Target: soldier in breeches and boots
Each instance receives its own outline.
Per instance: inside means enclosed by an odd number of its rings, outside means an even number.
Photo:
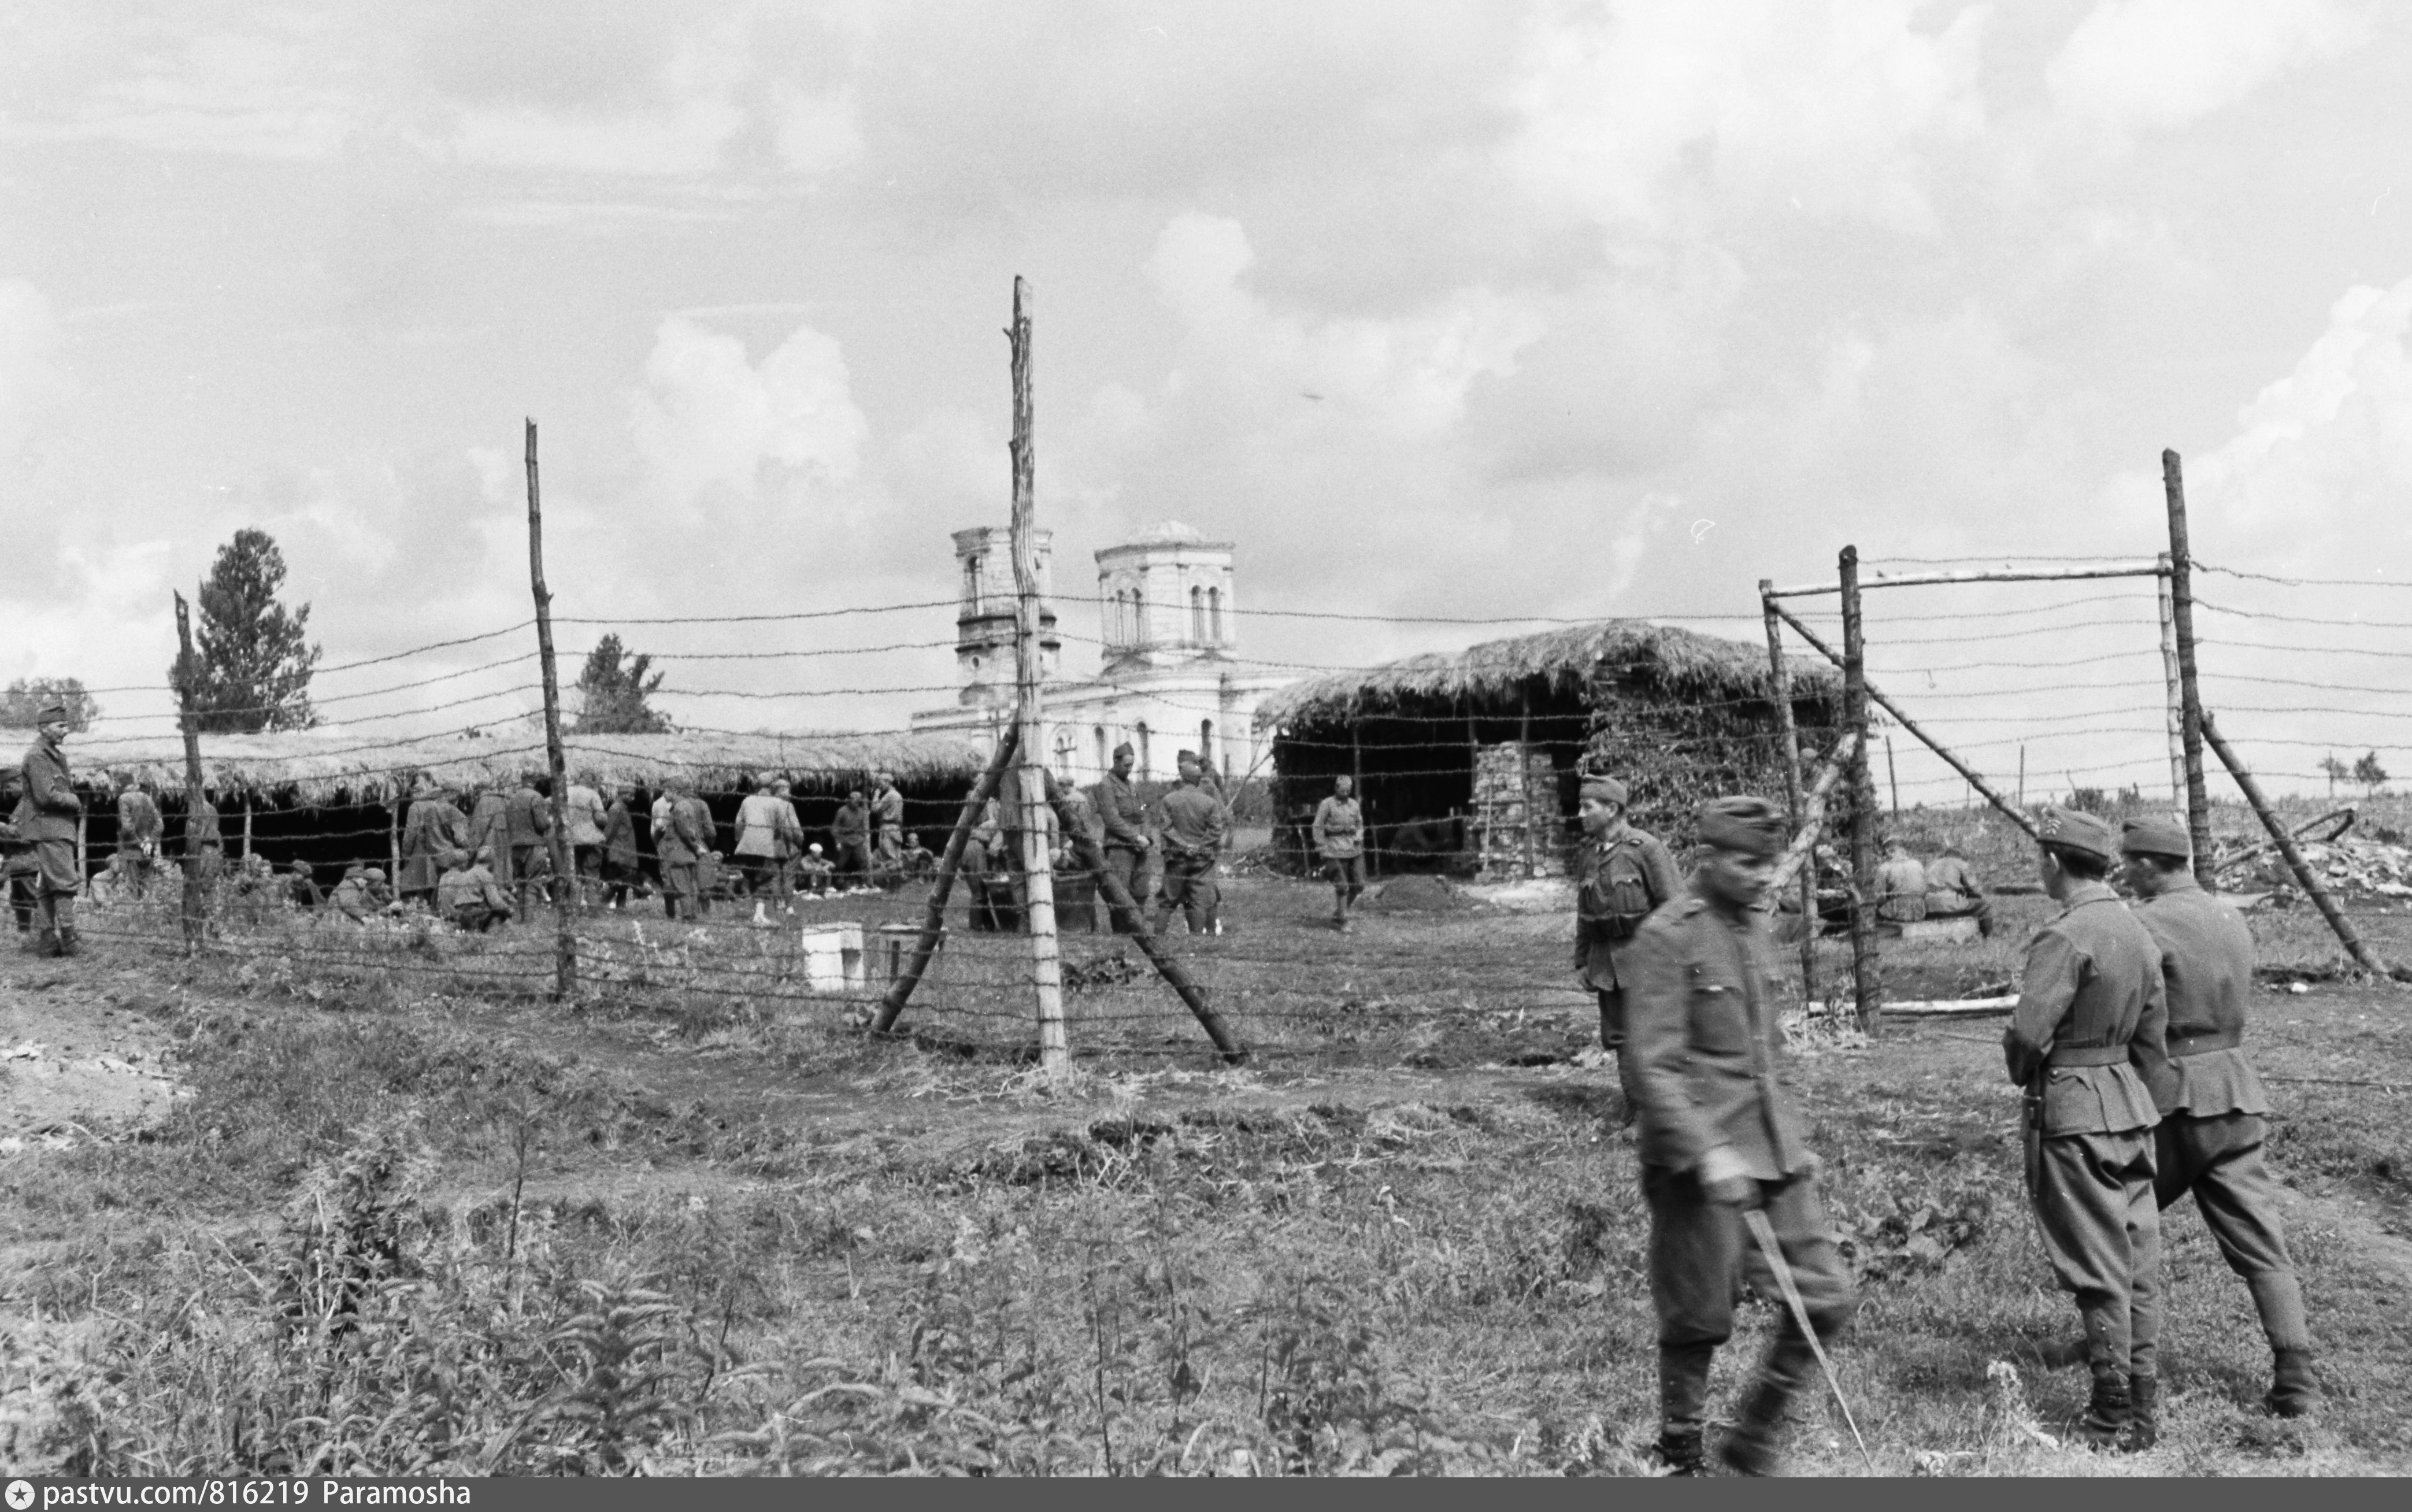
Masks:
[[[62,744],[71,726],[63,704],[51,704],[39,711],[37,738],[24,754],[21,770],[21,797],[11,820],[21,841],[30,844],[36,866],[36,904],[40,932],[35,949],[44,956],[76,955],[81,949],[74,921],[75,900],[83,881],[77,821],[83,811]]]
[[[1184,913],[1191,933],[1213,933],[1220,895],[1213,880],[1225,830],[1221,802],[1202,784],[1204,769],[1197,755],[1184,750],[1177,758],[1182,783],[1161,800],[1163,818],[1164,875],[1155,932],[1161,934],[1176,910]]]
[[[1135,748],[1126,741],[1116,745],[1110,770],[1092,794],[1105,835],[1103,857],[1106,869],[1133,902],[1133,908],[1110,910],[1113,933],[1134,934],[1145,926],[1141,916],[1146,854],[1155,844],[1147,829],[1145,809],[1129,778],[1137,761]]]
[[[2020,997],[2003,1041],[2009,1079],[2026,1090],[2026,1180],[2044,1243],[2062,1288],[2074,1296],[2083,1322],[2093,1392],[2077,1434],[2097,1447],[2136,1446],[2134,1376],[2139,1358],[2151,1369],[2158,1311],[2159,1225],[2154,1190],[2155,1108],[2148,1086],[2164,1074],[2167,1006],[2158,945],[2104,881],[2115,848],[2109,824],[2086,813],[2046,809],[2039,824],[2042,883],[2064,911],[2037,932],[2028,947]]]
[[[2280,1417],[2306,1417],[2321,1401],[2300,1279],[2287,1244],[2273,1179],[2264,1158],[2268,1097],[2242,1043],[2256,955],[2250,932],[2235,907],[2203,891],[2190,872],[2188,829],[2173,817],[2127,820],[2122,837],[2125,879],[2140,900],[2133,912],[2157,947],[2167,1001],[2166,1060],[2148,1083],[2160,1122],[2155,1131],[2155,1205],[2164,1211],[2191,1193],[2228,1265],[2248,1286],[2274,1358],[2273,1382],[2264,1404]],[[2140,1439],[2155,1437],[2157,1305],[2151,1318],[2140,1320],[2132,1352],[2132,1384]]]
[[[1766,1296],[1781,1296],[1778,1281],[1745,1232],[1744,1208],[1762,1209],[1820,1342],[1832,1337],[1856,1311],[1857,1294],[1815,1188],[1816,1159],[1805,1146],[1805,1124],[1790,1091],[1776,1077],[1781,1039],[1775,976],[1762,905],[1786,833],[1783,814],[1761,798],[1728,798],[1704,805],[1699,828],[1705,849],[1699,867],[1675,898],[1642,922],[1625,959],[1628,1022],[1620,1070],[1628,1100],[1637,1110],[1642,1192],[1652,1213],[1648,1263],[1658,1324],[1662,1458],[1680,1473],[1699,1473],[1708,1382],[1714,1350],[1731,1336],[1738,1275]],[[1728,1465],[1744,1474],[1767,1475],[1775,1464],[1775,1441],[1787,1403],[1816,1370],[1816,1351],[1788,1311],[1719,1453]]]
[[[1671,855],[1656,837],[1626,822],[1627,788],[1612,777],[1591,776],[1582,783],[1578,814],[1584,836],[1578,860],[1576,967],[1583,982],[1598,995],[1601,1047],[1619,1053],[1625,1044],[1626,988],[1620,963],[1644,917],[1677,893],[1680,886]]]
[[[1350,908],[1363,890],[1362,826],[1361,809],[1354,796],[1354,778],[1344,773],[1335,779],[1333,793],[1319,802],[1311,826],[1316,848],[1330,873],[1334,888],[1333,928],[1343,933],[1350,930]]]

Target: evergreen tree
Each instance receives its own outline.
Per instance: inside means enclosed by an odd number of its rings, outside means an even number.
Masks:
[[[581,733],[669,733],[674,728],[669,719],[649,706],[648,696],[659,688],[665,674],[650,670],[651,653],[629,654],[616,634],[606,634],[586,660],[576,686],[581,705],[573,728]]]
[[[53,702],[65,705],[72,732],[83,733],[101,712],[98,703],[77,677],[18,679],[0,693],[0,727],[31,728],[37,727],[40,709]]]
[[[203,731],[243,733],[308,728],[317,723],[306,692],[321,651],[306,641],[310,606],[288,611],[277,597],[287,572],[274,539],[261,530],[244,528],[218,550],[210,576],[199,588],[197,638],[199,672],[194,701],[197,727]]]

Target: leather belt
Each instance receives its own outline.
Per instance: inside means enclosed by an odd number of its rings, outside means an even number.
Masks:
[[[2051,1053],[2048,1064],[2054,1068],[2101,1066],[2126,1063],[2130,1059],[2129,1046],[2123,1043],[2114,1045],[2056,1047]]]

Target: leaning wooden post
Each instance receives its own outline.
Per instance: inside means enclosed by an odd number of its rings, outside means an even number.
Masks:
[[[995,796],[1003,774],[1018,753],[1022,732],[1017,725],[1005,727],[988,764],[970,793],[940,859],[920,932],[912,952],[885,993],[870,1029],[876,1034],[890,1033],[924,974],[943,932],[945,909],[970,836],[990,800]]]
[[[1042,721],[1042,666],[1038,642],[1038,586],[1034,526],[1035,506],[1031,329],[1028,285],[1019,277],[1014,280],[1012,325],[1007,331],[1011,351],[1013,428],[1010,448],[1012,482],[1011,550],[1017,595],[1017,722],[1021,734],[1015,795],[1021,808],[1025,916],[1030,935],[1042,1068],[1058,1079],[1069,1070],[1048,832]]]
[[[1248,1050],[1211,1004],[1205,993],[1156,935],[1142,927],[1131,938],[1192,1012],[1223,1059],[1233,1065],[1246,1062]],[[1117,876],[1102,869],[1098,872],[1098,887],[1110,910],[1121,910],[1135,917],[1140,909]]]
[[[1926,732],[1894,701],[1862,676],[1861,683],[1869,700],[1885,710],[1908,733],[1929,748],[1966,780],[1976,791],[2034,839],[2037,834],[2033,821],[2023,813],[2024,749],[2022,745],[2019,791],[2022,803],[2016,804],[1997,791],[1978,772],[1943,743]],[[1829,646],[1796,617],[1779,607],[1776,613],[1805,641],[1840,669],[1846,666],[1844,655]]]
[[[1875,865],[1874,826],[1875,794],[1867,753],[1869,722],[1867,688],[1863,658],[1863,629],[1856,546],[1845,546],[1839,558],[1844,635],[1845,720],[1846,730],[1856,736],[1849,760],[1848,782],[1851,802],[1850,851],[1853,892],[1850,917],[1856,1013],[1863,1026],[1873,1021],[1881,1006],[1880,962],[1875,934]]]
[[[2188,826],[2197,879],[2206,890],[2216,890],[2212,866],[2209,799],[2202,758],[2201,711],[2195,648],[2190,548],[2180,457],[2172,448],[2162,453],[2169,543],[2169,561],[2172,630],[2179,670],[2182,714],[2182,737]]]
[[[199,949],[206,929],[201,855],[199,813],[204,800],[200,760],[193,702],[199,665],[193,649],[188,604],[180,592],[173,596],[180,649],[174,672],[186,774],[183,856],[184,886],[180,913],[187,954]]]
[[[551,598],[543,569],[537,423],[530,418],[525,422],[525,457],[528,528],[532,590],[538,639],[548,759],[552,777],[550,848],[552,863],[556,922],[556,995],[566,1001],[574,994],[576,987],[576,946],[571,910],[565,901],[576,885],[566,837],[566,760],[561,726],[558,679],[550,612]]]
[[[1814,877],[1814,867],[1806,867],[1822,827],[1831,793],[1859,745],[1858,734],[1846,730],[1804,792],[1802,817],[1791,841],[1778,859],[1771,879],[1771,893],[1779,892],[1799,873]]]
[[[2210,743],[2274,842],[2300,886],[2312,900],[2353,959],[2367,971],[2381,976],[2403,976],[2373,955],[2307,863],[2289,830],[2278,818],[2251,773],[2219,733],[2209,711],[2199,711],[2200,736]],[[2196,862],[2198,873],[2208,868],[2208,859],[2198,854]]]
[[[1772,700],[1775,707],[1785,765],[1788,815],[1797,833],[1805,827],[1801,747],[1793,705],[1791,678],[1784,650],[1772,580],[1761,579],[1759,584],[1770,658]],[[1815,866],[1802,871],[1800,887],[1804,931],[1801,947],[1802,990],[1803,1007],[1815,1001],[1816,944],[1819,927]]]

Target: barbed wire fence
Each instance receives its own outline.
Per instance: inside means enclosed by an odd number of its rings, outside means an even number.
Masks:
[[[738,861],[737,811],[773,776],[788,780],[799,825],[835,853],[839,800],[882,767],[899,766],[906,830],[942,855],[981,776],[979,752],[910,767],[911,726],[780,737],[684,720],[672,738],[538,732],[522,723],[528,701],[547,699],[541,649],[510,652],[533,619],[318,669],[313,701],[344,722],[302,759],[251,758],[242,737],[202,737],[217,844],[184,844],[184,777],[157,715],[104,716],[71,747],[81,771],[157,777],[169,823],[157,859],[179,867],[146,879],[96,790],[84,854],[101,879],[84,932],[117,948],[169,958],[187,949],[255,983],[332,999],[390,990],[470,1003],[506,998],[667,1014],[695,1029],[756,1022],[850,1036],[876,1023],[922,934],[930,890],[885,864],[834,877]],[[2022,815],[2033,800],[2120,796],[2187,809],[2185,753],[2171,753],[2164,575],[2103,580],[2101,592],[2036,580],[2037,599],[1967,609],[1967,580],[1910,584],[1911,569],[1977,570],[1985,563],[1885,562],[1883,609],[1861,627],[1858,683],[1898,708],[1851,711],[1846,665],[1836,718],[1786,731],[1779,723],[1651,736],[1652,749],[1735,771],[1810,773],[1851,727],[1868,731],[1831,838],[1879,819],[1875,774],[1889,737],[1931,737]],[[1589,997],[1568,963],[1565,914],[1522,916],[1491,932],[1517,941],[1468,969],[1449,932],[1405,930],[1351,938],[1315,929],[1325,887],[1311,880],[1299,898],[1226,935],[1165,935],[1162,946],[1253,1055],[1322,1058],[1581,1013]],[[2259,776],[2298,785],[2321,779],[2309,753],[2369,745],[2374,763],[2401,750],[2372,734],[2411,715],[2412,687],[2388,683],[2412,617],[2339,612],[2344,591],[2384,601],[2405,586],[2380,580],[2295,580],[2194,562],[2218,592],[2198,600],[2200,702],[2237,750],[2301,755],[2264,762]],[[472,798],[545,787],[548,811],[571,785],[628,790],[638,864],[620,897],[574,853],[498,875],[515,917],[491,932],[460,929],[418,901],[350,913],[320,900],[352,866],[379,868],[402,889],[410,810],[440,784]],[[716,616],[562,617],[552,624],[590,633],[678,627],[679,697],[741,700],[796,728],[842,697],[960,692],[848,672],[863,659],[952,648],[954,638],[919,639],[898,617],[955,609],[952,599]],[[1025,868],[977,859],[956,884],[898,1030],[965,1053],[1036,1056],[1038,1035]],[[1075,1052],[1211,1060],[1216,1053],[1188,1006],[1093,901],[1076,857],[1064,857],[1062,1020]],[[1406,710],[1381,718],[1428,738],[1396,746],[1378,776],[1444,785],[1468,778],[1485,748],[1516,741],[1512,722]],[[682,919],[667,911],[651,808],[671,787],[692,787],[710,808],[722,865],[707,868],[702,913]],[[1584,624],[1542,617],[1369,615],[1273,606],[1229,612],[1266,620],[1344,620],[1404,631]],[[1925,758],[1884,772],[1891,807],[1977,808],[1971,775]],[[1385,873],[1463,859],[1466,810],[1438,805],[1374,815],[1377,840],[1422,824],[1460,827],[1448,855],[1375,845]],[[1659,708],[1671,723],[1793,711],[1780,665],[1758,693],[1667,697]],[[1830,607],[1798,599],[1790,654],[1818,662],[1801,630],[1851,660],[1839,595]],[[1821,895],[1814,867],[1801,911],[1804,999],[1818,988]],[[1556,772],[1572,779],[1603,732],[1596,722],[1550,734]],[[1297,675],[1376,672],[1389,665],[1234,656],[1236,665]],[[1287,734],[1288,751],[1334,764],[1352,741],[1325,728]],[[1541,803],[1534,819],[1563,856],[1566,804]],[[2348,924],[2401,908],[2348,897],[2337,908]],[[178,912],[188,896],[204,908],[199,934],[186,942]],[[1743,625],[1758,616],[1701,612],[1659,618]],[[1647,669],[1639,657],[1596,668],[1609,682]],[[431,714],[481,728],[425,733]],[[1857,853],[1841,882],[1865,899]],[[712,678],[713,668],[745,668],[755,682]],[[2135,566],[2084,558],[2077,571]]]

